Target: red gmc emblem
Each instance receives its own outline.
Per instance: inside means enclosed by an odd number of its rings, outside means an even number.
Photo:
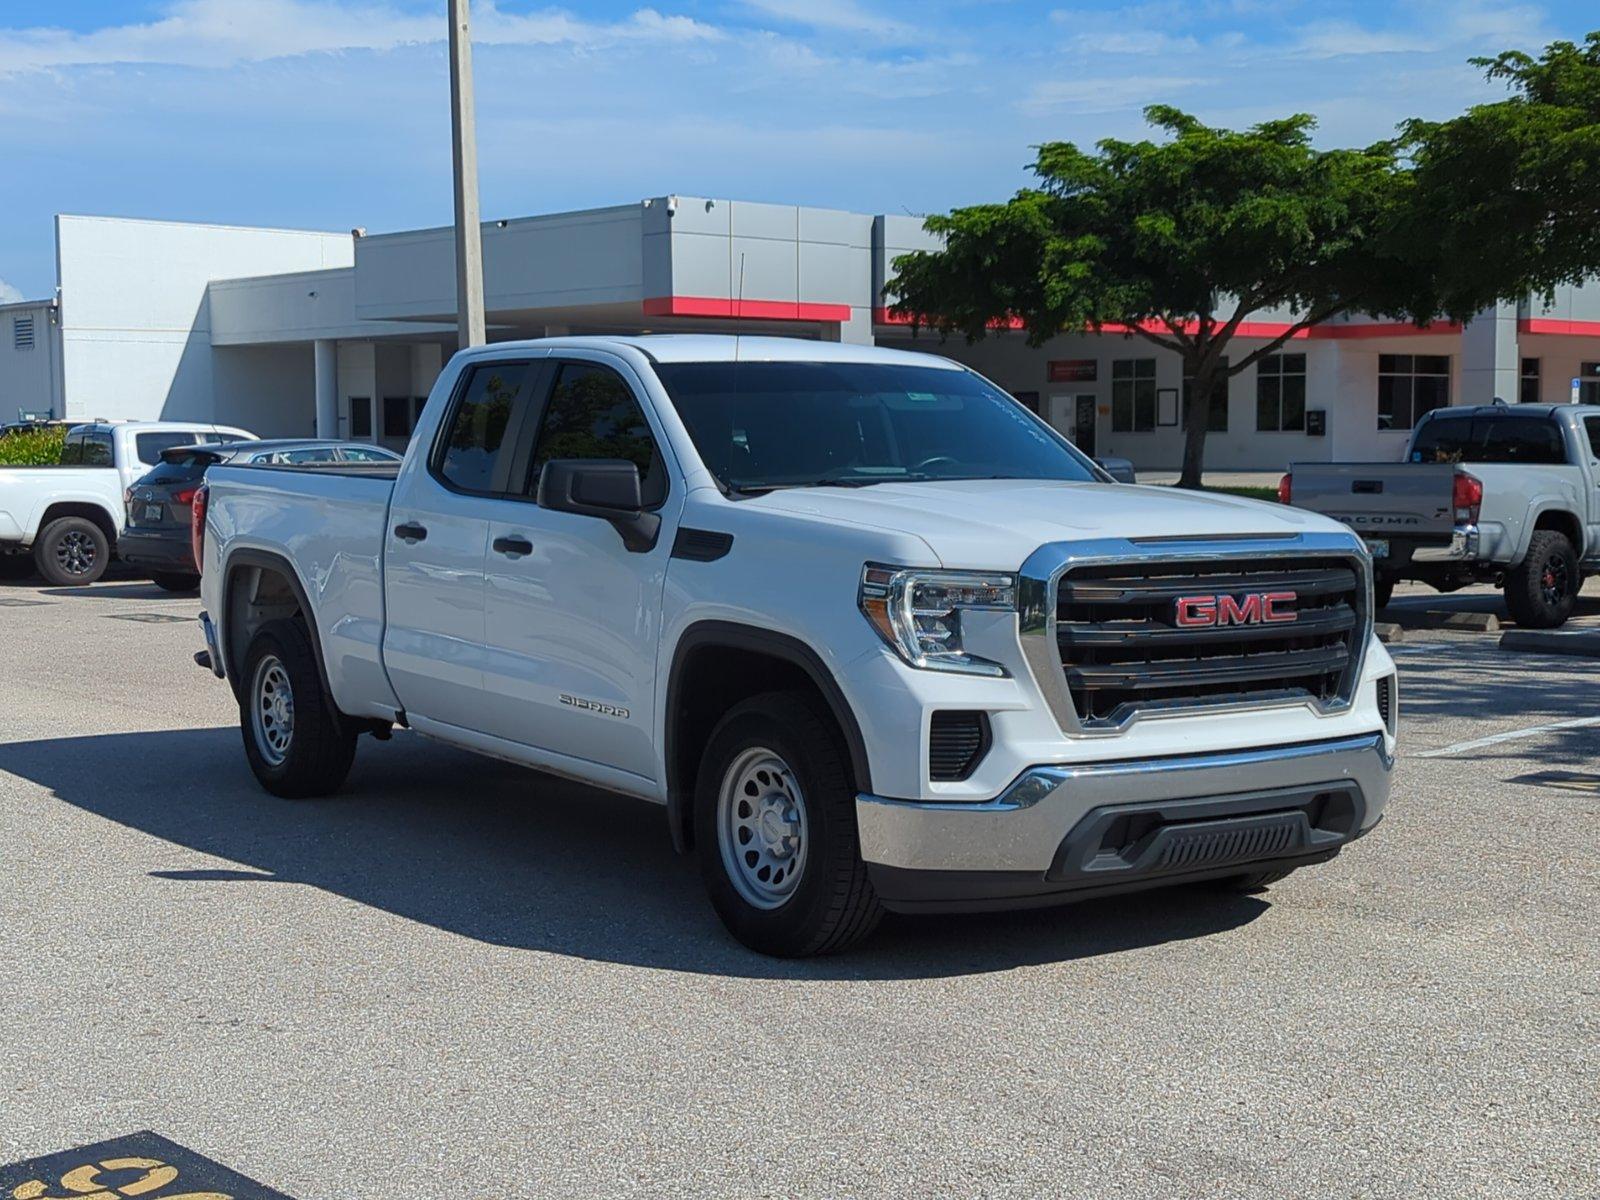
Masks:
[[[1177,598],[1175,605],[1175,621],[1177,626],[1185,628],[1295,622],[1299,614],[1291,606],[1298,597],[1292,591],[1251,593],[1236,597],[1230,594],[1185,596]]]

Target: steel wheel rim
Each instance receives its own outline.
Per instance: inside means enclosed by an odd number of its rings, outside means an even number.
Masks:
[[[80,530],[70,530],[58,540],[55,549],[55,558],[62,569],[70,575],[84,575],[91,572],[97,559],[97,549],[91,536]]]
[[[268,655],[260,660],[255,670],[251,690],[251,712],[253,732],[257,748],[264,760],[271,766],[282,765],[292,742],[294,723],[294,704],[292,686],[283,663],[276,656]]]
[[[1541,594],[1547,604],[1556,605],[1562,602],[1568,593],[1569,573],[1566,561],[1559,556],[1553,556],[1545,562],[1541,572]]]
[[[774,910],[791,899],[803,874],[809,850],[809,827],[805,799],[790,768],[779,755],[766,747],[752,747],[739,754],[726,770],[719,793],[717,823],[719,847],[726,874],[743,899],[759,909]]]

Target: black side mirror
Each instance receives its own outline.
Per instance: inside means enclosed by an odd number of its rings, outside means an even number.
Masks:
[[[628,460],[569,459],[548,461],[541,470],[536,500],[542,508],[607,520],[616,528],[629,552],[645,552],[655,547],[661,523],[659,515],[644,510],[641,479],[637,465]]]

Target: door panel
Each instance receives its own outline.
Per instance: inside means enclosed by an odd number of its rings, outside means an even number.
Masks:
[[[562,362],[557,368],[532,446],[522,499],[497,502],[490,522],[484,570],[487,655],[485,659],[486,731],[516,742],[621,769],[652,780],[656,775],[654,696],[662,594],[682,497],[668,494],[667,466],[637,390],[620,372],[590,363]],[[647,503],[658,502],[663,524],[653,549],[629,553],[616,529],[603,519],[545,510],[533,503],[540,467],[552,458],[627,458],[641,466]]]
[[[533,368],[522,362],[488,364],[471,369],[463,378],[430,460],[410,462],[398,478],[385,537],[386,615],[383,658],[394,689],[408,712],[454,725],[479,728],[484,708],[484,559],[488,542],[488,513],[505,487],[518,423],[524,416]]]

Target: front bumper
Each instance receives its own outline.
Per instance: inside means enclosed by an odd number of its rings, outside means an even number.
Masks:
[[[999,908],[1055,903],[1094,895],[1322,861],[1378,823],[1387,800],[1392,766],[1381,731],[1364,735],[1255,750],[1029,769],[996,798],[983,802],[903,801],[861,794],[856,800],[861,849],[880,897],[889,908],[906,910]]]
[[[187,531],[142,531],[127,527],[118,537],[116,547],[118,557],[127,563],[149,569],[186,574],[195,574],[191,541]]]

